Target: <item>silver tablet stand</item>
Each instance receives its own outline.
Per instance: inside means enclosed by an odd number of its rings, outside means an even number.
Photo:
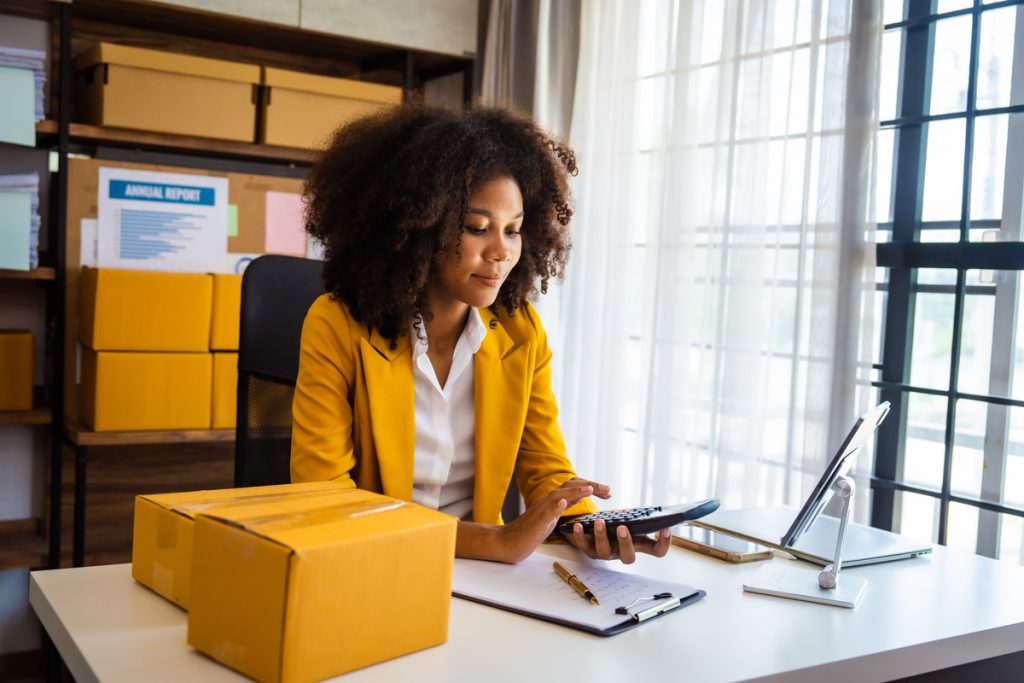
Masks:
[[[852,478],[844,475],[837,478],[833,483],[831,487],[835,495],[842,499],[842,508],[835,552],[833,562],[825,567],[818,575],[818,585],[824,589],[834,589],[838,586],[845,540],[845,536],[850,514],[851,502],[855,489],[855,484]]]

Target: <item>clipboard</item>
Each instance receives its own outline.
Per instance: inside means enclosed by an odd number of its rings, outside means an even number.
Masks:
[[[453,574],[453,596],[601,636],[615,635],[667,614],[672,614],[704,597],[707,592],[685,584],[663,581],[566,560],[557,560],[581,579],[601,601],[597,606],[584,599],[554,572],[552,565],[557,558],[539,553],[535,553],[516,565],[474,560],[456,559]],[[617,613],[617,608],[626,607],[625,614]],[[667,592],[671,597],[654,597]]]

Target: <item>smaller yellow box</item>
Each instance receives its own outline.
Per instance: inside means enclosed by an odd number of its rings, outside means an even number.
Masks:
[[[24,330],[0,330],[0,411],[26,411],[32,409],[34,360],[34,338],[31,332]]]
[[[213,277],[207,274],[172,273],[87,267],[83,269],[80,282],[79,335],[81,343],[96,351],[187,351],[204,352],[209,350],[213,284]]]
[[[132,575],[135,580],[183,608],[188,609],[191,574],[194,518],[197,512],[220,507],[240,508],[281,496],[314,496],[343,489],[344,485],[334,482],[311,482],[307,483],[135,496],[132,558]]]
[[[335,129],[346,121],[384,106],[401,104],[403,95],[400,87],[347,79],[328,77],[267,67],[263,67],[261,80],[263,87],[261,125],[258,132],[258,142],[292,147],[313,148],[325,146]]]
[[[193,647],[257,680],[292,682],[316,681],[446,642],[457,519],[427,508],[358,489],[350,489],[325,496],[281,499],[245,509],[223,508],[202,512],[195,519],[188,641]]]
[[[75,92],[79,119],[83,122],[107,126],[252,142],[255,132],[257,89],[260,78],[260,66],[101,42],[75,59]]]
[[[213,283],[212,320],[210,342],[210,349],[216,351],[234,351],[238,349],[239,341],[239,333],[242,275],[228,274],[213,274]]]
[[[81,416],[84,423],[96,431],[199,429],[209,429],[211,424],[212,356],[208,353],[98,352],[83,348],[81,380]]]
[[[231,429],[235,427],[236,423],[237,389],[238,375],[237,367],[238,363],[238,353],[213,353],[212,424],[213,429]]]

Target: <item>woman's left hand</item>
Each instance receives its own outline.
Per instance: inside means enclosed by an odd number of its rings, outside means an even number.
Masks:
[[[618,559],[625,564],[633,563],[638,552],[660,557],[666,555],[671,544],[671,529],[665,529],[659,532],[655,539],[648,536],[631,536],[625,526],[619,526],[615,535],[615,544],[609,538],[604,520],[597,520],[594,525],[594,534],[591,538],[584,534],[582,524],[574,523],[572,535],[565,534],[566,539],[590,558],[606,560]]]

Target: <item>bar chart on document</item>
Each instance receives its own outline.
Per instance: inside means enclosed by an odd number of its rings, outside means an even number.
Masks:
[[[100,267],[183,272],[219,272],[227,253],[228,219],[228,182],[226,178],[101,167],[99,175],[99,196],[97,238],[97,263]]]

